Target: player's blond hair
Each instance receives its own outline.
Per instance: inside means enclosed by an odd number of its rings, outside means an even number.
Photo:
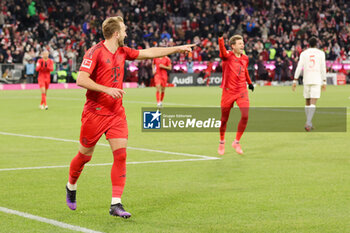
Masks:
[[[237,35],[232,36],[229,40],[229,45],[231,46],[235,44],[237,40],[243,40],[243,37],[242,36],[237,34]]]
[[[114,17],[110,17],[105,20],[104,21],[102,24],[102,32],[105,39],[110,39],[115,31],[120,32],[121,28],[121,23],[123,23],[124,22],[122,17],[120,16],[116,16]]]

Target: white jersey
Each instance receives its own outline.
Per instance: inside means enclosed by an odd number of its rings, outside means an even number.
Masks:
[[[301,53],[299,62],[298,63],[294,76],[295,79],[298,79],[300,75],[302,68],[303,70],[303,83],[306,84],[312,84],[321,85],[326,83],[326,72],[325,53],[322,51],[316,48],[309,48],[307,49]]]

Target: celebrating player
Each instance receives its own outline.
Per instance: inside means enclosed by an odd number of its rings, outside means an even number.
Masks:
[[[310,48],[307,49],[301,53],[299,61],[295,72],[292,86],[292,90],[295,91],[298,78],[299,78],[302,68],[303,70],[303,76],[304,92],[303,94],[306,101],[305,108],[306,119],[306,123],[304,127],[307,132],[313,130],[312,119],[316,109],[316,101],[320,98],[321,92],[321,84],[324,92],[326,89],[326,70],[325,53],[322,51],[316,48],[317,44],[317,38],[312,36],[309,40],[309,44]]]
[[[235,101],[241,110],[241,118],[238,127],[235,140],[233,141],[232,146],[238,154],[244,154],[239,142],[248,122],[249,106],[249,100],[246,82],[249,84],[249,88],[254,92],[254,87],[250,79],[249,74],[247,69],[249,60],[247,56],[243,54],[244,48],[244,44],[242,36],[238,35],[234,35],[229,40],[229,44],[232,51],[228,51],[226,50],[223,37],[219,37],[219,42],[220,56],[223,61],[223,74],[221,88],[222,88],[221,107],[220,145],[219,143],[218,154],[223,155],[225,151],[225,133],[230,111]]]
[[[206,86],[209,86],[211,73],[213,70],[212,65],[213,67],[213,59],[209,59],[211,60],[207,63],[207,68],[205,70],[205,74],[203,80],[205,83],[206,81]]]
[[[105,39],[88,50],[85,55],[78,74],[77,85],[87,89],[86,96],[86,101],[82,115],[82,123],[80,135],[80,146],[78,154],[71,161],[69,172],[69,179],[66,188],[66,199],[68,207],[73,210],[77,209],[76,199],[77,181],[86,163],[90,161],[96,144],[100,137],[105,134],[113,154],[114,160],[111,171],[112,191],[112,197],[111,206],[109,211],[110,215],[117,216],[124,218],[128,218],[132,215],[125,211],[121,202],[121,197],[124,189],[126,177],[126,151],[128,135],[128,130],[125,112],[122,102],[122,98],[125,93],[122,89],[123,87],[123,81],[125,60],[143,59],[147,59],[166,56],[173,53],[182,52],[190,52],[195,44],[163,48],[152,48],[141,50],[135,50],[128,47],[124,46],[124,39],[126,36],[126,28],[122,18],[119,16],[107,18],[102,25],[102,31]]]
[[[42,58],[38,60],[36,66],[36,70],[38,73],[38,81],[41,92],[41,98],[40,109],[48,109],[46,98],[47,91],[49,87],[50,81],[50,74],[53,70],[53,62],[49,57],[49,53],[48,51],[44,51],[43,53],[42,51]]]
[[[156,92],[157,107],[159,108],[162,107],[162,102],[164,98],[166,85],[167,84],[168,76],[167,70],[171,70],[172,66],[170,58],[166,56],[162,57],[153,59],[152,69],[154,73],[154,80],[157,91]]]

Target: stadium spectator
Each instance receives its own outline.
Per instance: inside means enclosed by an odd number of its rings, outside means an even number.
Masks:
[[[186,61],[187,71],[187,73],[193,73],[194,72],[193,67],[194,64],[191,57]]]
[[[277,59],[275,63],[275,67],[274,72],[275,70],[275,75],[274,80],[280,82],[281,82],[282,72],[282,62],[280,57],[277,57]]]
[[[307,40],[313,35],[317,35],[321,41],[320,46],[326,53],[326,60],[334,60],[338,58],[340,62],[349,58],[350,48],[350,16],[349,2],[343,0],[325,1],[299,1],[297,5],[294,0],[278,1],[270,0],[262,1],[248,0],[243,3],[234,1],[226,2],[212,0],[184,1],[168,1],[164,5],[162,0],[149,1],[143,0],[134,1],[128,0],[122,0],[115,2],[109,0],[91,1],[61,1],[49,0],[45,1],[3,0],[0,4],[0,43],[3,47],[0,52],[4,55],[7,62],[14,63],[18,59],[11,59],[17,50],[23,55],[28,45],[40,53],[46,48],[53,54],[54,50],[61,50],[59,57],[59,63],[63,63],[67,56],[68,47],[75,55],[76,59],[73,63],[80,65],[86,49],[102,39],[102,33],[99,26],[105,17],[119,15],[129,19],[127,25],[130,37],[127,43],[131,48],[132,43],[145,49],[147,43],[160,43],[162,39],[173,40],[173,44],[196,43],[193,38],[199,41],[209,41],[208,46],[204,45],[198,46],[193,55],[193,61],[207,61],[211,59],[209,55],[213,50],[217,56],[219,49],[215,43],[218,37],[218,31],[224,29],[230,35],[239,34],[243,36],[248,49],[254,50],[254,44],[250,45],[246,40],[248,36],[256,42],[259,54],[265,59],[269,54],[272,62],[284,51],[289,50],[299,56],[302,51],[307,48]],[[13,46],[15,48],[10,57],[5,51]],[[170,59],[178,61],[179,55],[172,55]],[[77,65],[71,65],[71,70],[76,69]],[[262,51],[261,43],[266,51]],[[254,59],[259,59],[257,54]]]
[[[147,60],[143,60],[139,62],[138,71],[138,83],[140,87],[147,87],[150,85],[150,81],[152,77],[152,61],[148,59]]]
[[[29,59],[25,65],[25,72],[24,70],[25,74],[24,77],[26,78],[26,82],[29,83],[33,83],[34,80],[35,68],[34,60],[33,59]]]

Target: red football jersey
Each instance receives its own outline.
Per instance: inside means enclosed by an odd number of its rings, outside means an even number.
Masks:
[[[235,92],[239,92],[247,88],[246,81],[249,85],[252,83],[250,79],[247,67],[248,67],[249,59],[246,55],[242,54],[241,57],[236,57],[233,51],[227,51],[224,44],[224,39],[221,37],[219,40],[220,56],[223,61],[223,71],[221,88],[226,88]]]
[[[207,64],[207,68],[205,69],[205,73],[208,75],[210,75],[213,69],[212,66],[213,65],[212,62],[208,62]]]
[[[158,58],[154,58],[153,60],[154,66],[155,64],[156,70],[155,75],[158,75],[165,79],[166,77],[167,79],[168,75],[167,70],[159,67],[160,64],[163,64],[165,66],[169,66],[171,65],[171,61],[169,57],[165,56],[165,57]]]
[[[50,79],[50,74],[53,70],[53,60],[52,60],[48,58],[46,61],[42,58],[38,60],[36,66],[36,70],[38,73],[38,79]]]
[[[90,73],[90,78],[98,84],[110,87],[122,89],[123,87],[124,70],[125,60],[134,60],[139,56],[139,51],[128,47],[119,47],[114,54],[109,51],[102,41],[89,49],[84,56],[84,58],[79,71],[84,71]],[[122,114],[124,110],[122,106],[122,98],[116,99],[102,92],[87,90],[86,95],[87,100],[84,107],[84,110],[88,110],[100,115],[109,115]]]

